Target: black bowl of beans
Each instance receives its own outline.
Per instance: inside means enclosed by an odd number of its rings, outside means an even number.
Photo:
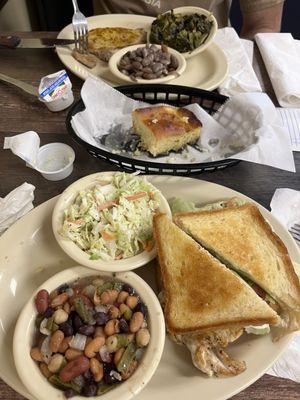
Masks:
[[[127,82],[148,83],[163,83],[174,79],[182,74],[186,67],[186,62],[184,57],[177,51],[164,45],[146,44],[140,44],[124,48],[116,52],[109,60],[109,66],[112,73],[120,79]]]
[[[164,317],[157,297],[145,281],[133,272],[113,273],[102,273],[98,274],[84,267],[74,267],[59,273],[47,281],[41,286],[22,310],[15,329],[13,350],[16,367],[22,381],[32,395],[40,400],[72,398],[81,399],[88,397],[105,397],[109,391],[109,399],[129,399],[140,391],[151,378],[157,367],[163,350],[165,335]]]

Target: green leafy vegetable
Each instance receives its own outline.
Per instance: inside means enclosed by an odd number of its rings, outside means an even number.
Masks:
[[[171,10],[170,12],[159,15],[156,20],[152,23],[150,35],[150,43],[164,44],[182,53],[192,51],[204,43],[208,36],[212,28],[213,23],[210,17],[197,13],[188,15],[176,14]]]

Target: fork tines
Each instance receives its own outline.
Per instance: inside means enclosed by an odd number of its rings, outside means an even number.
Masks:
[[[88,51],[88,32],[87,27],[79,26],[73,26],[74,35],[75,45],[75,50],[81,53],[87,53]]]

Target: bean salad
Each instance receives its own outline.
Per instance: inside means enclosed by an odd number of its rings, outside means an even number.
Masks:
[[[150,335],[147,322],[147,308],[133,287],[114,278],[96,276],[79,279],[72,284],[64,284],[50,293],[43,289],[38,292],[35,298],[35,304],[37,311],[36,324],[37,330],[33,346],[30,353],[32,359],[37,362],[41,372],[52,385],[64,391],[65,397],[69,398],[79,394],[87,397],[101,395],[112,389],[126,380],[133,374],[137,367],[145,349],[150,341]]]

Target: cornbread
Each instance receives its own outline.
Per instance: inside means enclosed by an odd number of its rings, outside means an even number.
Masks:
[[[141,142],[140,146],[154,156],[167,153],[172,150],[177,151],[188,144],[194,143],[200,138],[200,131],[202,124],[191,111],[183,108],[178,108],[167,106],[158,106],[154,107],[150,107],[134,110],[132,114],[133,127],[136,134],[140,136]]]

